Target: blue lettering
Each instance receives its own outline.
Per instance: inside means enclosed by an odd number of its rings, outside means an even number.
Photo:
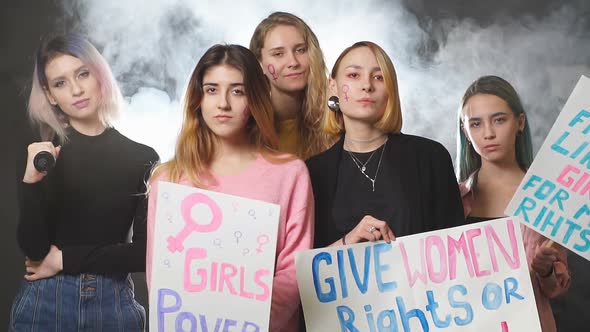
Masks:
[[[348,332],[346,331],[355,332],[360,332],[360,330],[354,326],[355,316],[353,310],[346,306],[342,305],[336,308],[338,317],[340,324],[341,332]],[[346,315],[348,317],[343,317]]]
[[[584,252],[590,249],[590,229],[584,229],[581,233],[581,239],[582,237],[585,241],[585,245],[580,245],[578,244],[574,245],[574,249],[580,251],[580,252]]]
[[[327,265],[332,265],[332,258],[329,253],[325,252],[320,252],[313,258],[312,265],[312,272],[315,291],[319,301],[323,303],[335,301],[336,299],[336,294],[334,282],[334,279],[331,277],[324,279],[325,283],[329,285],[329,292],[322,292],[319,276],[319,266],[321,261],[325,261]]]
[[[338,268],[340,280],[340,284],[343,298],[347,298],[348,296],[348,290],[345,271],[344,268],[344,258],[343,251],[338,249],[337,254]]]
[[[451,321],[451,317],[450,315],[446,315],[444,321],[441,321],[437,314],[436,315],[436,310],[439,306],[439,305],[434,298],[434,294],[432,290],[428,290],[426,293],[428,301],[428,305],[426,306],[426,310],[430,312],[435,326],[438,328],[445,328],[449,326]]]
[[[482,295],[482,303],[484,307],[488,310],[497,310],[501,306],[502,302],[502,288],[498,284],[492,283],[487,283],[483,290]]]
[[[351,270],[357,286],[359,290],[362,294],[366,293],[368,289],[369,274],[370,262],[370,258],[371,246],[366,246],[364,253],[363,275],[362,282],[359,275],[358,270],[357,264],[355,258],[352,248],[347,249],[351,267]]]
[[[178,293],[171,289],[162,288],[158,290],[158,331],[164,332],[164,314],[174,312],[179,311],[182,304],[182,301]],[[175,302],[173,305],[166,307],[165,304],[165,296],[172,296]]]
[[[197,330],[197,323],[196,318],[192,313],[186,312],[181,312],[177,317],[175,323],[175,331],[178,332],[184,332],[185,330],[183,324],[186,319],[190,322],[190,326],[189,331],[192,332],[196,332]]]
[[[528,223],[530,223],[529,217],[528,216],[527,211],[531,211],[535,209],[536,205],[536,201],[529,197],[524,197],[523,199],[516,210],[514,214],[516,216],[520,216],[518,215],[522,214],[522,218]]]
[[[569,132],[566,131],[561,135],[555,143],[551,145],[551,149],[565,156],[566,155],[570,152],[566,149],[560,146],[563,141],[569,136]]]
[[[511,301],[511,297],[515,297],[516,299],[523,300],[524,298],[523,296],[515,292],[518,288],[518,280],[512,277],[511,277],[504,279],[504,285],[506,301],[509,304]]]
[[[467,288],[463,285],[455,285],[450,287],[448,291],[448,297],[450,306],[454,308],[463,308],[467,314],[464,318],[456,317],[454,319],[455,323],[459,326],[463,326],[468,324],[473,321],[473,311],[471,306],[468,302],[460,301],[455,300],[454,294],[457,290],[462,295],[467,295]]]
[[[384,243],[379,243],[374,245],[374,250],[375,268],[377,285],[380,292],[392,291],[397,288],[397,283],[394,281],[384,283],[382,279],[382,273],[389,270],[389,265],[387,264],[382,265],[380,262],[380,253],[390,251],[392,247],[391,244],[383,242]]]
[[[396,300],[401,321],[405,332],[411,331],[411,326],[410,328],[409,320],[414,317],[418,319],[424,332],[429,332],[429,326],[425,316],[424,312],[418,309],[414,309],[406,311],[405,304],[402,297],[398,296]]]

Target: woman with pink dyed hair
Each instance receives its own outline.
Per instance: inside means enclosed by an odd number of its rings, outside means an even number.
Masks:
[[[92,44],[78,35],[71,34],[45,39],[36,53],[32,87],[27,111],[34,126],[39,129],[40,141],[28,145],[26,166],[22,164],[24,172],[18,179],[20,216],[17,229],[19,246],[25,255],[26,275],[12,306],[9,331],[143,331],[145,327],[145,310],[135,299],[130,272],[145,271],[146,219],[147,207],[145,183],[153,165],[158,159],[156,152],[150,147],[131,141],[112,127],[111,122],[115,114],[120,110],[121,94],[107,63]],[[126,240],[131,229],[133,234],[132,242]],[[41,164],[39,156],[44,154],[46,158]],[[40,167],[55,165],[50,169]]]

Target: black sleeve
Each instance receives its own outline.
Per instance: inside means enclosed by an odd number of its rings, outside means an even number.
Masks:
[[[433,207],[434,217],[436,221],[435,229],[441,229],[459,226],[464,224],[464,215],[462,202],[450,155],[444,146],[436,143],[438,147],[432,155],[435,159],[431,162],[433,175],[432,173],[433,185],[432,189],[434,198]]]
[[[136,206],[136,210],[133,222],[132,232],[133,230],[132,242],[115,244],[100,246],[69,246],[61,248],[63,257],[63,273],[74,274],[87,272],[92,273],[116,273],[145,272],[146,264],[147,213],[148,199],[146,193],[146,184],[151,173],[152,167],[158,162],[158,154],[152,149],[150,161],[146,163],[143,176],[138,184]]]
[[[48,227],[47,222],[47,212],[48,208],[43,189],[42,183],[29,184],[23,183],[22,177],[18,186],[19,196],[19,216],[17,230],[17,238],[20,248],[29,259],[36,261],[42,260],[48,252],[50,244]]]
[[[23,182],[23,178],[27,160],[27,152],[28,140],[21,142],[17,148],[17,155],[16,175],[18,198],[18,207],[19,213],[17,229],[17,241],[19,246],[25,255],[32,260],[37,261],[42,260],[48,252],[50,244],[49,228],[48,203],[46,199],[45,187],[46,177],[40,182],[33,184],[28,184]]]

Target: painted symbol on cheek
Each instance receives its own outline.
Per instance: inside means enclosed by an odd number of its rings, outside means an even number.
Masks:
[[[275,73],[276,73],[276,71],[275,67],[271,64],[269,64],[268,67],[267,66],[269,72],[272,76],[273,81],[276,81],[278,78]]]
[[[345,100],[348,101],[349,101],[349,98],[347,93],[350,89],[350,88],[347,84],[343,84],[345,85],[342,85],[342,91],[344,94]]]
[[[262,246],[268,244],[270,241],[270,237],[266,234],[260,234],[257,239],[257,243],[259,244],[258,248],[256,250],[258,253],[262,253],[263,251]]]

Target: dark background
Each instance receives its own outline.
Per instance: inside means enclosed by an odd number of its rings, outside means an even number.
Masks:
[[[26,118],[25,108],[33,65],[32,56],[41,36],[49,32],[67,32],[72,27],[76,25],[72,16],[65,16],[58,1],[46,1],[20,0],[1,5],[0,23],[0,98],[2,117],[0,123],[0,150],[2,157],[0,164],[0,221],[2,263],[0,301],[0,328],[8,325],[11,303],[21,281],[24,270],[24,259],[16,243],[17,206],[16,201],[16,182],[17,172],[15,160],[19,149],[25,149],[23,143],[31,134]],[[492,1],[424,0],[403,0],[404,6],[417,17],[423,29],[429,33],[431,39],[423,45],[422,56],[426,59],[438,49],[445,40],[444,25],[438,23],[448,19],[471,19],[483,26],[507,19],[515,19],[529,15],[541,18],[559,6],[564,1],[536,0],[523,0],[519,1],[501,0]],[[554,303],[554,308],[559,330],[568,332],[587,331],[590,324],[590,316],[586,309],[590,299],[590,263],[573,254],[568,257],[573,278],[572,287],[566,297]],[[137,299],[143,304],[147,306],[144,276],[142,274],[135,274]],[[581,17],[590,17],[590,2],[586,0],[570,1]]]

